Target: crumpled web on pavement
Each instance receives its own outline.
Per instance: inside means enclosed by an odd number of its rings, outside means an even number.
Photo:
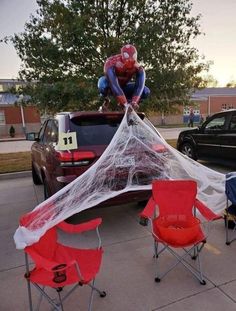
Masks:
[[[224,209],[226,200],[225,193],[225,175],[212,170],[185,156],[169,145],[162,137],[147,118],[141,120],[134,110],[130,111],[126,110],[124,117],[117,131],[109,145],[96,163],[83,174],[65,187],[42,203],[35,207],[33,211],[28,213],[21,218],[20,225],[16,231],[14,236],[15,244],[18,249],[22,249],[34,243],[50,228],[67,218],[86,209],[93,207],[106,200],[129,191],[144,190],[151,189],[151,184],[153,179],[192,179],[198,182],[198,198],[214,211],[218,213]]]

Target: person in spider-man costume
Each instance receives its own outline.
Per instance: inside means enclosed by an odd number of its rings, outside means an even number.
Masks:
[[[119,106],[124,107],[129,103],[136,111],[139,107],[140,99],[144,99],[148,97],[150,93],[149,88],[145,86],[145,79],[146,77],[144,68],[137,62],[137,50],[133,45],[127,44],[121,48],[121,53],[117,55],[112,56],[107,59],[104,66],[104,73],[105,75],[100,78],[98,82],[98,88],[100,95],[104,97],[104,102],[102,107],[102,111],[108,110],[109,102],[109,95],[111,94],[115,97],[117,102]],[[136,78],[134,82],[130,82],[132,78]]]

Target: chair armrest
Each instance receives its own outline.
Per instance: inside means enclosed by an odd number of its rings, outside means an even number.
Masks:
[[[97,219],[90,220],[90,221],[79,224],[71,224],[67,223],[64,221],[58,224],[57,223],[57,227],[64,231],[68,233],[74,234],[75,233],[81,233],[87,231],[94,230],[102,223],[102,219],[100,218],[95,218]]]
[[[155,206],[156,204],[153,198],[154,197],[151,197],[148,202],[144,209],[140,214],[139,216],[143,218],[153,218],[155,209]]]
[[[199,211],[202,215],[203,217],[209,221],[218,220],[216,219],[220,219],[223,217],[220,215],[216,214],[211,210],[202,202],[200,200],[196,199],[195,202],[195,206]]]

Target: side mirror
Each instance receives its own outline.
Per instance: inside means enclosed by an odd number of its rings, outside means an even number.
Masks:
[[[28,133],[26,133],[26,140],[31,141],[38,141],[38,133],[32,132]]]

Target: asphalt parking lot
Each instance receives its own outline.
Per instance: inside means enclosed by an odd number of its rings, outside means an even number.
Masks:
[[[103,208],[94,208],[84,212],[79,216],[79,220],[86,218],[102,217],[101,235],[104,249],[104,254],[102,268],[97,278],[96,285],[108,292],[106,298],[101,298],[95,294],[93,306],[95,311],[152,311],[156,310],[171,311],[186,310],[197,311],[201,310],[208,311],[236,310],[236,274],[235,263],[236,241],[229,246],[225,246],[225,232],[223,220],[216,221],[209,232],[208,242],[202,253],[203,270],[207,283],[204,287],[187,271],[180,264],[159,283],[154,282],[156,268],[153,256],[153,241],[148,228],[140,225],[138,215],[142,208],[135,204]],[[12,310],[23,311],[28,310],[27,289],[24,277],[24,251],[16,250],[13,239],[13,235],[17,227],[20,215],[32,210],[37,204],[43,200],[43,191],[42,186],[34,186],[30,177],[17,178],[0,180],[0,222],[1,238],[0,277],[1,281],[0,290],[0,311],[7,311]],[[81,287],[64,303],[65,310],[87,310],[87,304],[90,291],[87,287]],[[160,267],[163,267],[173,259],[166,253],[160,260]],[[42,311],[51,310],[48,305],[42,304]],[[87,244],[92,244],[93,240],[89,235]],[[227,168],[221,168],[221,171],[226,172]]]

